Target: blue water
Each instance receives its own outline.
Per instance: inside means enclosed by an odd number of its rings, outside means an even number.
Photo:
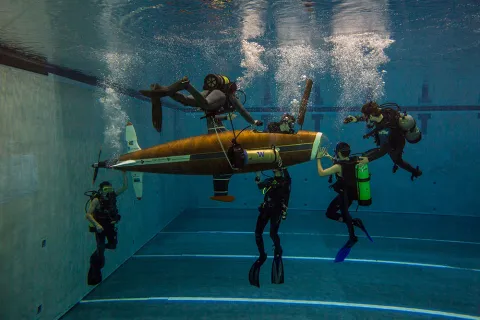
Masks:
[[[229,190],[237,199],[227,204],[212,201],[212,177],[167,178],[147,176],[141,207],[137,207],[131,189],[120,203],[120,211],[133,211],[144,219],[123,215],[120,247],[135,241],[144,228],[155,231],[139,240],[145,246],[131,248],[103,282],[92,290],[79,282],[52,289],[51,281],[40,282],[38,275],[31,278],[43,295],[62,296],[83,286],[75,301],[56,299],[55,310],[42,317],[37,297],[19,305],[17,309],[36,309],[23,318],[56,319],[77,302],[61,319],[480,319],[480,216],[478,212],[480,129],[480,7],[479,1],[389,1],[385,0],[315,1],[218,1],[65,1],[48,0],[6,5],[0,16],[0,43],[40,56],[53,65],[70,68],[100,79],[99,86],[92,94],[93,106],[82,104],[74,89],[36,92],[19,90],[30,78],[18,82],[18,101],[34,95],[37,102],[57,96],[69,124],[49,139],[66,139],[74,152],[86,153],[81,159],[70,159],[66,170],[80,172],[69,183],[79,189],[91,182],[89,163],[94,162],[99,145],[103,144],[105,157],[124,153],[124,126],[127,119],[135,123],[142,148],[207,132],[201,114],[165,99],[167,113],[162,134],[150,127],[150,103],[128,97],[115,88],[146,90],[152,83],[171,84],[186,75],[198,89],[207,73],[227,74],[247,95],[246,107],[256,120],[275,121],[283,111],[296,114],[307,77],[315,81],[303,130],[320,131],[328,137],[330,154],[336,141],[348,141],[355,153],[373,148],[373,141],[361,138],[365,131],[363,124],[342,125],[342,119],[368,99],[398,103],[414,116],[424,136],[420,144],[406,144],[404,159],[423,170],[423,175],[413,182],[405,171],[392,172],[392,163],[388,155],[370,164],[373,204],[367,208],[350,207],[353,217],[361,217],[375,242],[371,243],[358,231],[359,240],[345,262],[334,265],[333,258],[348,236],[345,226],[325,218],[325,210],[335,195],[328,187],[327,178],[318,177],[314,161],[290,168],[293,181],[289,215],[280,228],[285,268],[285,284],[270,284],[270,266],[273,253],[267,227],[263,236],[269,258],[262,268],[260,289],[250,286],[246,275],[257,254],[254,232],[261,196],[250,174],[232,177]],[[21,195],[31,196],[54,176],[43,172],[39,180],[34,158],[26,155],[22,179],[5,172],[0,206]],[[9,155],[18,145],[22,129],[4,133],[12,142],[1,146]],[[72,261],[57,259],[54,266],[83,278]],[[1,223],[3,234],[24,232],[20,224]],[[53,81],[94,91],[76,80],[58,77]],[[84,229],[68,229],[69,243],[84,237]],[[161,215],[161,229],[152,229],[149,215]],[[86,266],[93,242],[79,255]],[[240,116],[233,122],[238,129],[246,126]],[[44,269],[53,269],[53,260],[44,260]],[[87,140],[93,146],[84,152],[81,142]],[[17,119],[18,114],[8,110],[8,119]],[[75,113],[65,111],[77,100]],[[103,122],[84,126],[98,116]],[[50,228],[45,233],[52,237],[59,232]],[[67,207],[82,207],[84,203],[77,201]],[[115,251],[107,256],[107,264],[115,258]],[[0,91],[7,98],[11,91]],[[5,212],[16,212],[5,205]],[[9,243],[4,252],[15,246]]]

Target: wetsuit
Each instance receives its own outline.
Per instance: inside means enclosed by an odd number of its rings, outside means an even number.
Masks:
[[[381,122],[373,124],[374,128],[366,137],[373,136],[378,147],[367,151],[363,155],[364,157],[368,157],[369,162],[373,161],[382,157],[388,153],[395,165],[409,172],[414,176],[418,176],[420,172],[418,168],[415,168],[403,159],[402,155],[406,142],[403,130],[398,126],[399,112],[389,108],[385,108],[380,110],[383,116],[383,118]],[[394,167],[394,172],[396,171],[396,167]]]
[[[282,255],[282,250],[278,233],[282,217],[282,213],[288,206],[291,189],[291,178],[287,170],[288,169],[283,169],[283,177],[279,177],[269,178],[257,184],[259,189],[265,189],[264,202],[259,207],[259,215],[257,219],[255,234],[256,243],[260,254],[260,256],[266,256],[262,234],[269,220],[270,220],[270,235],[275,247],[275,255]]]
[[[280,128],[280,122],[270,122],[267,126],[267,131],[270,133],[279,133],[290,134],[294,134],[295,132],[294,130],[290,128],[289,131],[281,131]]]
[[[90,256],[90,268],[88,276],[88,285],[94,285],[100,283],[102,279],[101,269],[104,267],[105,261],[105,257],[104,255],[105,249],[115,250],[118,242],[117,237],[117,232],[115,224],[119,221],[121,217],[118,213],[118,210],[116,202],[116,195],[114,191],[105,196],[101,195],[97,196],[101,207],[94,210],[93,216],[96,221],[103,227],[103,231],[101,233],[95,232],[96,243],[97,247],[95,252]],[[105,239],[107,239],[107,244],[105,244]]]
[[[358,200],[358,192],[355,174],[356,166],[358,157],[350,157],[350,160],[335,161],[335,164],[339,164],[342,169],[342,178],[336,173],[336,182],[330,187],[339,194],[331,201],[331,202],[326,211],[326,216],[330,219],[337,221],[341,220],[346,223],[350,238],[357,240],[354,231],[354,225],[358,224],[358,219],[352,219],[352,218],[348,210],[354,200]]]
[[[206,105],[204,105],[192,95],[187,95],[177,92],[184,89],[188,90],[187,85],[181,81],[179,81],[167,87],[156,84],[155,83],[153,91],[147,91],[141,90],[140,92],[146,96],[158,99],[165,96],[169,96],[176,101],[184,105],[202,109],[207,114],[219,114],[238,111],[245,120],[250,124],[255,124],[255,121],[250,114],[244,107],[242,103],[238,100],[234,94],[230,93],[226,93],[219,89],[209,90],[204,90],[200,93],[203,98],[205,98]]]

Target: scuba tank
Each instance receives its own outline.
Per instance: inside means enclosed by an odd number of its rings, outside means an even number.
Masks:
[[[412,144],[418,143],[422,138],[422,134],[420,130],[417,126],[415,119],[410,115],[408,115],[406,111],[401,112],[401,108],[395,103],[386,103],[379,106],[383,108],[384,106],[396,106],[399,114],[398,120],[398,124],[399,128],[403,130],[406,141]],[[387,107],[387,109],[391,109],[389,108]]]
[[[399,126],[405,133],[405,137],[407,142],[414,144],[418,143],[422,138],[422,134],[419,128],[417,127],[415,119],[410,115],[407,115],[405,111],[404,115],[401,115],[398,121],[399,125]]]
[[[370,186],[370,178],[371,174],[369,172],[368,165],[366,164],[362,165],[357,163],[354,167],[347,170],[343,169],[342,165],[343,175],[343,179],[349,181],[350,188],[355,188],[355,194],[352,200],[356,200],[359,206],[370,206],[372,203],[371,191]],[[338,186],[338,181],[329,187],[338,192],[342,192],[343,187]],[[352,159],[347,161],[350,167],[358,158],[354,156]],[[341,164],[342,161],[335,160],[334,163]],[[332,176],[330,176],[329,183],[333,182],[332,181]]]
[[[355,174],[357,186],[358,202],[359,206],[367,206],[371,205],[372,201],[370,186],[370,175],[367,163],[363,165],[357,164],[355,167]]]
[[[91,202],[94,198],[98,196],[98,191],[92,190],[85,192],[84,195],[89,197],[89,198],[85,204],[84,208],[85,214],[88,212],[88,207],[89,207]],[[96,231],[96,229],[94,225],[89,221],[89,227],[88,225],[89,231],[90,232],[95,233]]]
[[[85,213],[87,213],[89,205],[94,198],[98,198],[100,202],[102,213],[106,213],[109,219],[116,224],[120,221],[121,217],[116,206],[116,197],[110,198],[106,198],[101,195],[101,193],[95,190],[91,190],[84,193],[84,195],[90,197],[85,204],[84,209]],[[96,233],[96,228],[89,220],[89,232]],[[105,210],[106,206],[109,209]],[[98,217],[95,218],[98,219]]]

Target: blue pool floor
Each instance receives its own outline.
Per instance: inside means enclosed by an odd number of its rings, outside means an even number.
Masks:
[[[261,269],[260,288],[252,287],[248,281],[248,271],[258,255],[253,232],[258,211],[250,210],[195,209],[187,211],[178,216],[148,243],[64,316],[62,320],[111,319],[220,319],[224,320],[247,319],[480,319],[480,218],[426,215],[353,212],[352,216],[362,218],[375,243],[369,242],[360,230],[356,231],[359,240],[344,263],[333,263],[336,252],[348,240],[345,225],[327,219],[323,212],[292,210],[279,229],[284,254],[285,284],[275,285],[270,283],[272,248],[268,224],[264,234],[265,245],[269,257]],[[119,247],[123,240],[119,234]]]

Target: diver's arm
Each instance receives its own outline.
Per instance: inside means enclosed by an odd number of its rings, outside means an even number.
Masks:
[[[357,122],[366,121],[366,118],[362,115],[355,116],[349,115],[344,119],[343,123],[346,124],[353,122]]]
[[[341,167],[340,165],[336,164],[335,164],[329,168],[325,169],[323,169],[323,167],[321,163],[321,158],[317,158],[317,169],[319,176],[324,177],[322,176],[327,176],[332,175],[338,173],[340,173]]]
[[[230,96],[229,94],[229,99],[232,104],[235,108],[246,121],[250,124],[255,124],[255,121],[248,111],[244,108],[243,104],[232,94]]]
[[[357,116],[353,116],[355,117],[357,122],[365,121],[367,120],[363,114]]]
[[[128,189],[128,180],[126,171],[124,171],[123,174],[123,178],[124,178],[123,182],[123,186],[115,191],[117,196],[118,196]]]
[[[93,214],[93,213],[98,206],[99,206],[99,200],[96,198],[95,198],[91,201],[88,211],[87,209],[86,218],[87,220],[98,229],[102,228],[100,224],[94,219]]]

